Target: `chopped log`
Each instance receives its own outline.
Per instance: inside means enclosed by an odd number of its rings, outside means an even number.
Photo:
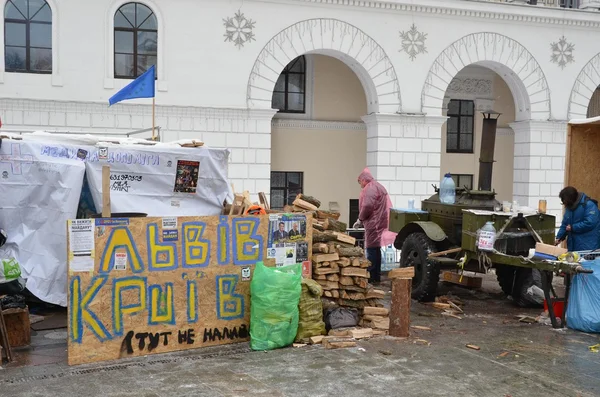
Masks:
[[[354,257],[355,258],[351,258],[352,266],[355,267],[361,267],[360,260],[360,258]]]
[[[310,344],[318,344],[322,343],[322,341],[324,337],[323,335],[319,335],[317,336],[313,336],[309,338],[310,342]]]
[[[363,315],[387,316],[388,316],[389,312],[388,309],[384,308],[370,307],[365,307],[363,310]]]
[[[342,327],[344,328],[332,329],[328,332],[328,336],[343,337],[350,337],[350,331],[351,331],[357,328],[353,327]]]
[[[429,331],[433,330],[429,327],[423,326],[414,325],[410,327],[417,330]]]
[[[335,274],[331,274],[327,276],[327,280],[330,281],[339,281],[340,278],[338,274],[336,272]]]
[[[373,329],[369,328],[363,328],[361,329],[354,329],[349,331],[349,335],[355,339],[363,339],[372,337],[374,333],[373,334]]]
[[[338,241],[353,245],[353,247],[356,243],[356,239],[353,237],[343,233],[336,232],[332,232],[336,237]]]
[[[319,275],[315,274],[314,277],[315,280],[326,280],[327,278],[327,276],[323,274],[324,275]]]
[[[333,297],[332,292],[328,290],[324,290],[323,293],[324,296],[327,297],[331,298]]]
[[[317,275],[325,275],[337,273],[339,272],[339,268],[328,268],[324,267],[322,268],[318,268],[313,270],[313,273]],[[321,280],[316,280],[319,281],[323,281]]]
[[[330,253],[326,254],[317,254],[312,256],[312,260],[316,263],[328,261],[335,261],[339,260],[339,256],[338,253]]]
[[[451,307],[451,305],[449,304],[437,302],[426,302],[425,304],[429,305],[437,309],[445,310],[446,309],[450,309]]]
[[[355,276],[367,278],[369,277],[369,273],[366,269],[350,267],[346,267],[341,269],[341,274],[345,276]]]
[[[474,350],[480,350],[480,347],[476,345],[468,344],[467,343],[466,347]]]
[[[316,222],[313,220],[312,224],[313,228],[320,231],[324,231],[325,229],[323,224],[321,223]]]
[[[339,298],[338,303],[340,306],[357,308],[360,309],[364,307],[365,305],[364,301],[358,301],[343,299]]]
[[[325,253],[325,254],[329,253],[329,250],[327,244],[323,243],[317,243],[312,245],[312,252],[315,253]]]
[[[340,284],[345,286],[354,285],[354,280],[352,277],[346,276],[341,276],[339,282]]]
[[[304,210],[315,211],[319,208],[318,207],[304,200],[297,198],[293,201],[293,205],[300,208]]]
[[[337,250],[338,254],[342,257],[360,257],[364,256],[364,250],[360,247],[354,247],[350,248],[342,247],[338,247]]]
[[[302,194],[298,194],[296,197],[296,198],[309,203],[313,205],[318,209],[321,205],[321,202],[317,199],[311,196],[304,195]]]
[[[367,298],[366,302],[365,300],[366,306],[377,307],[384,307],[383,303],[381,300],[375,299],[369,299]]]
[[[360,258],[357,259],[359,259],[359,263],[361,268],[367,268],[371,267],[371,262],[367,259],[364,257]]]
[[[313,229],[313,242],[316,243],[320,242],[324,243],[328,242],[335,241],[337,240],[337,236],[332,232],[328,231],[326,232],[322,232],[314,228]],[[328,252],[332,252],[331,250]]]
[[[332,291],[333,298],[337,298],[336,299],[340,297],[339,290],[332,290]]]
[[[399,268],[393,269],[388,273],[388,277],[389,279],[398,278],[409,278],[409,279],[414,277],[414,267],[405,267],[403,268]]]
[[[372,321],[371,320],[371,324],[372,328],[389,330],[390,326],[390,318],[386,317],[382,319],[376,319]]]
[[[371,322],[372,321],[377,320],[381,320],[385,318],[386,318],[386,316],[368,315],[363,315],[363,320]]]
[[[366,288],[362,288],[358,286],[354,285],[340,285],[340,288],[341,290],[359,292],[365,294],[366,294],[367,291]],[[362,298],[365,299],[367,298]]]
[[[326,219],[331,219],[338,220],[340,216],[340,213],[338,212],[322,210],[323,209],[318,209],[316,212],[316,218],[319,219],[325,220]]]
[[[354,283],[359,287],[365,289],[368,287],[368,279],[360,277],[354,277]]]
[[[327,349],[334,349],[341,348],[356,347],[356,342],[350,337],[325,337],[322,341],[323,346]]]
[[[294,212],[294,207],[290,205],[285,205],[283,208],[283,212],[285,213],[289,213]]]
[[[317,284],[318,282],[324,290],[330,290],[337,289],[340,287],[339,286],[338,282],[329,281],[325,280],[317,280]]]
[[[389,330],[391,336],[400,337],[409,337],[410,314],[412,279],[408,278],[394,278],[392,281],[392,294],[389,318],[390,316],[390,326]]]
[[[324,262],[316,263],[318,262],[313,262],[313,267],[316,268],[327,267],[331,267],[331,262]]]
[[[346,232],[347,228],[347,224],[343,222],[329,218],[328,218],[324,220],[323,225],[326,230],[332,230],[338,232]]]
[[[384,299],[385,297],[385,291],[373,288],[369,289],[368,290],[366,296],[367,299]]]
[[[363,293],[359,292],[345,292],[347,291],[342,289],[341,291],[340,289],[340,295],[342,299],[346,299],[358,301],[359,300],[363,300],[365,299],[365,295]]]
[[[337,264],[341,267],[347,267],[351,265],[352,263],[352,262],[349,258],[343,257],[341,257],[337,262]]]

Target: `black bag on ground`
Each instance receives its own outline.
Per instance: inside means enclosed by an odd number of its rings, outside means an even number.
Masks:
[[[351,308],[336,307],[334,308],[330,308],[325,311],[325,324],[327,330],[348,327],[357,327],[359,320],[359,314],[357,309]]]

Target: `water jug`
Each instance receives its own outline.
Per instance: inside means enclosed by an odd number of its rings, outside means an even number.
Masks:
[[[439,192],[440,202],[446,204],[455,204],[456,187],[450,173],[446,173],[444,178],[441,182]]]
[[[494,244],[496,236],[496,230],[493,225],[493,222],[489,221],[478,231],[477,248],[482,251],[493,251],[494,247]]]
[[[387,271],[392,270],[395,266],[395,252],[391,245],[389,245],[383,250],[381,271]]]

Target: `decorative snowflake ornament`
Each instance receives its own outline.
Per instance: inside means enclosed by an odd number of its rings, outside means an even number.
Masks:
[[[225,42],[229,41],[234,43],[234,45],[241,49],[245,43],[255,40],[255,36],[252,30],[254,29],[255,23],[253,20],[246,18],[244,14],[240,11],[238,11],[233,18],[230,17],[223,20],[225,28]]]
[[[567,42],[566,38],[563,35],[558,42],[551,43],[551,49],[552,53],[551,58],[551,62],[556,63],[562,70],[569,64],[574,62],[573,50],[574,52],[574,44]]]
[[[410,30],[405,32],[404,31],[400,32],[401,42],[403,48],[398,51],[402,52],[403,51],[407,53],[412,61],[415,60],[417,55],[420,54],[427,53],[425,42],[427,38],[427,34],[418,31],[415,25],[413,24]]]

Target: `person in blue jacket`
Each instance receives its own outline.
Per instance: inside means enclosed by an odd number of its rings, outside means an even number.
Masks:
[[[567,238],[567,247],[569,251],[580,251],[595,250],[600,248],[600,223],[599,210],[597,201],[590,198],[582,192],[578,192],[576,188],[569,186],[563,189],[559,194],[562,203],[565,208],[563,219],[556,238],[556,246]]]

